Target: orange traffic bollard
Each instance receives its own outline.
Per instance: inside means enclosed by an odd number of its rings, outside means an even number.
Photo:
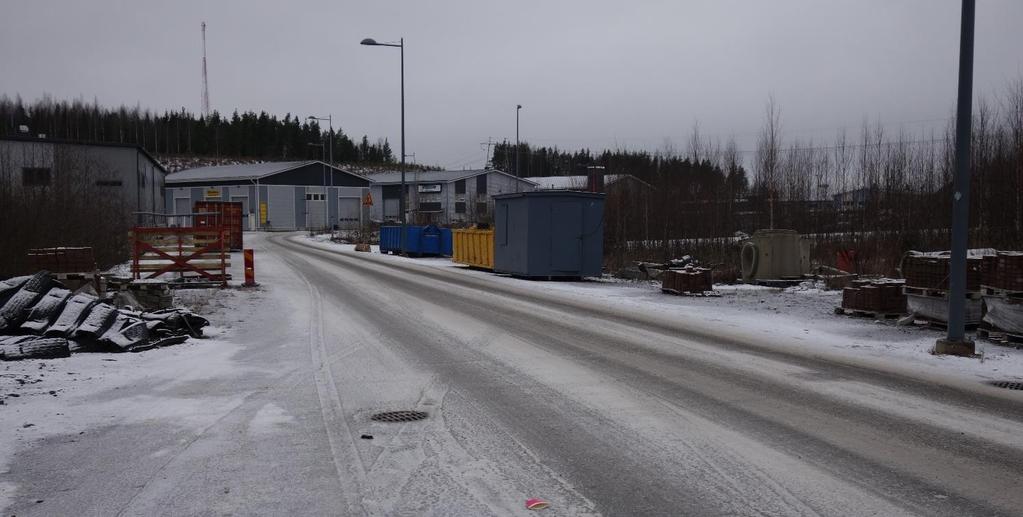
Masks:
[[[254,279],[254,251],[251,249],[243,249],[244,263],[244,269],[245,281],[244,286],[255,286],[257,285]]]

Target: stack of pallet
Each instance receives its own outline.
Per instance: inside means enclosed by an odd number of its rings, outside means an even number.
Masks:
[[[982,288],[985,312],[979,333],[993,341],[1018,347],[1023,346],[1023,252],[997,252],[994,256],[984,257],[984,272]]]
[[[662,275],[662,292],[679,295],[686,294],[702,294],[713,290],[713,285],[711,269],[698,267],[687,267],[684,269],[674,269],[665,270]]]
[[[906,298],[903,292],[904,281],[891,279],[864,279],[853,281],[851,286],[843,289],[843,296],[842,305],[839,312],[859,316],[868,316],[876,318],[887,318],[899,316],[906,313]]]
[[[949,252],[931,253],[909,252],[902,260],[901,271],[905,279],[904,291],[906,295],[908,309],[915,319],[939,327],[947,326],[949,285],[950,256]],[[980,256],[969,256],[967,260],[966,295],[966,307],[965,322],[968,327],[976,327],[981,321],[981,281],[983,262]]]

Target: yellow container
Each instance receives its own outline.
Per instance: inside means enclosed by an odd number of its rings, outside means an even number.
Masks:
[[[453,255],[452,260],[455,262],[486,269],[494,269],[494,230],[468,229],[457,229],[452,231],[453,243]]]

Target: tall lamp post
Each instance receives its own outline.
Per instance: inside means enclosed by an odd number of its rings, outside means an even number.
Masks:
[[[324,144],[320,143],[307,143],[308,146],[313,147],[317,147],[317,146],[321,148],[321,158],[326,158],[323,156],[326,152]],[[327,204],[324,208],[325,225],[324,229],[329,229],[329,214],[327,208]],[[323,184],[326,185],[327,181],[327,168],[325,163],[323,169]],[[324,195],[324,201],[326,204],[326,195]],[[308,207],[306,211],[308,214]]]
[[[360,43],[361,45],[374,46],[396,47],[400,49],[401,107],[401,153],[400,164],[401,182],[399,202],[399,214],[401,226],[400,239],[400,245],[403,253],[405,251],[406,231],[406,187],[405,162],[406,158],[405,147],[405,108],[404,85],[404,49],[403,38],[400,38],[399,43],[382,43],[370,38],[365,38]]]
[[[956,149],[955,172],[953,185],[951,254],[949,268],[949,297],[947,337],[936,342],[935,352],[940,354],[971,355],[975,352],[974,343],[965,337],[965,307],[969,204],[970,170],[970,143],[971,135],[975,0],[963,0],[962,5],[956,131],[955,145]]]
[[[328,114],[328,117],[324,118],[310,115],[306,120],[328,121],[330,138],[329,145],[329,164],[330,169],[327,173],[330,179],[324,182],[325,191],[324,200],[326,204],[325,209],[325,218],[326,224],[329,230],[329,204],[328,197],[330,193],[328,186],[328,182],[329,181],[329,187],[333,187],[333,168],[334,164],[333,157],[333,141],[332,114]]]
[[[519,142],[519,114],[522,107],[522,104],[517,104],[516,111],[516,155],[515,159],[516,175],[515,173],[516,178],[520,178],[520,162],[519,157],[520,153]],[[516,192],[520,191],[519,190],[519,183],[520,182],[516,181]]]

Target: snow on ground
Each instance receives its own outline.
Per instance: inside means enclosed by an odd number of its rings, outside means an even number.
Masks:
[[[585,281],[546,281],[524,280],[468,268],[443,257],[414,258],[380,254],[374,245],[373,254],[381,260],[409,262],[439,268],[499,283],[534,289],[554,294],[581,298],[608,306],[725,324],[740,321],[745,330],[786,341],[796,348],[809,351],[825,351],[846,357],[879,361],[919,372],[947,374],[965,380],[1023,380],[1023,351],[999,345],[980,339],[976,340],[977,359],[930,354],[937,339],[944,336],[944,331],[926,327],[897,325],[896,321],[836,315],[833,310],[841,304],[841,291],[830,291],[810,282],[786,289],[747,285],[716,285],[715,289],[721,296],[693,297],[665,295],[657,282],[636,282],[610,278],[593,279]],[[294,236],[302,242],[325,250],[354,252],[354,245],[333,243],[325,237]]]
[[[6,470],[12,454],[46,438],[85,432],[94,427],[118,423],[131,423],[170,417],[185,425],[233,401],[214,398],[155,400],[150,396],[118,397],[116,402],[104,402],[101,394],[141,386],[151,386],[158,380],[179,384],[228,375],[242,375],[246,372],[232,359],[244,346],[230,339],[230,328],[240,320],[252,314],[266,293],[260,290],[217,289],[175,290],[175,305],[185,307],[211,320],[202,339],[191,338],[182,344],[135,353],[77,353],[68,358],[0,362],[0,474]],[[0,485],[0,509],[9,505],[15,487]],[[267,415],[266,424],[272,426],[278,419],[273,415]],[[237,279],[242,272],[240,264],[231,271]]]

